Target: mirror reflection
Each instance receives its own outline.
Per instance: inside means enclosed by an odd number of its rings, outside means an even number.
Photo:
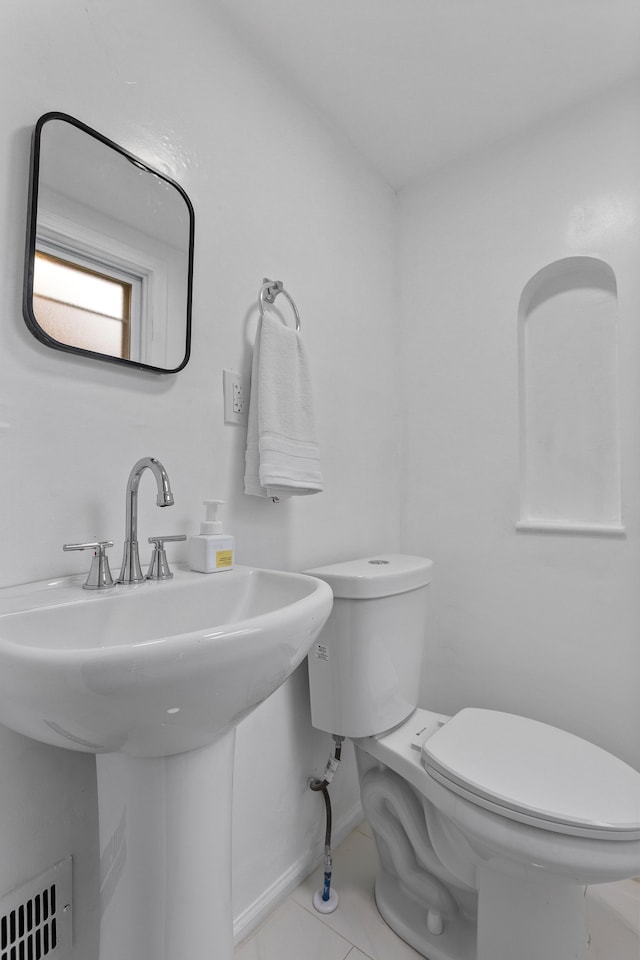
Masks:
[[[177,372],[189,359],[194,218],[191,203],[180,186],[79,121],[62,113],[48,113],[38,120],[34,136],[24,298],[24,319],[34,335],[49,346],[70,352],[162,372]]]

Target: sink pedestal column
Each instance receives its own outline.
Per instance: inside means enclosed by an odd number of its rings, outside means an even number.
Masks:
[[[233,932],[231,890],[231,844],[232,790],[235,736],[235,726],[207,747],[167,757],[138,758],[119,753],[97,755],[101,866],[101,907],[100,960],[233,960]]]

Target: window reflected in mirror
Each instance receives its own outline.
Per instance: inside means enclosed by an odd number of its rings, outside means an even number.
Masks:
[[[35,257],[33,303],[38,322],[45,332],[55,340],[78,348],[122,358],[130,358],[132,283],[126,280],[104,275],[89,267],[37,251]]]

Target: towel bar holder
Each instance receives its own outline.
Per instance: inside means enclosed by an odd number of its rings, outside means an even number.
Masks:
[[[259,297],[260,312],[262,316],[264,312],[264,303],[273,304],[277,296],[281,293],[287,299],[294,313],[296,324],[295,330],[299,333],[301,329],[300,316],[294,300],[284,287],[282,281],[274,281],[264,277]]]

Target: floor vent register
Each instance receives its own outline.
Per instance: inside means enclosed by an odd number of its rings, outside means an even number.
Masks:
[[[0,900],[0,960],[62,960],[69,955],[72,944],[72,857],[67,857],[37,877],[12,891]]]

